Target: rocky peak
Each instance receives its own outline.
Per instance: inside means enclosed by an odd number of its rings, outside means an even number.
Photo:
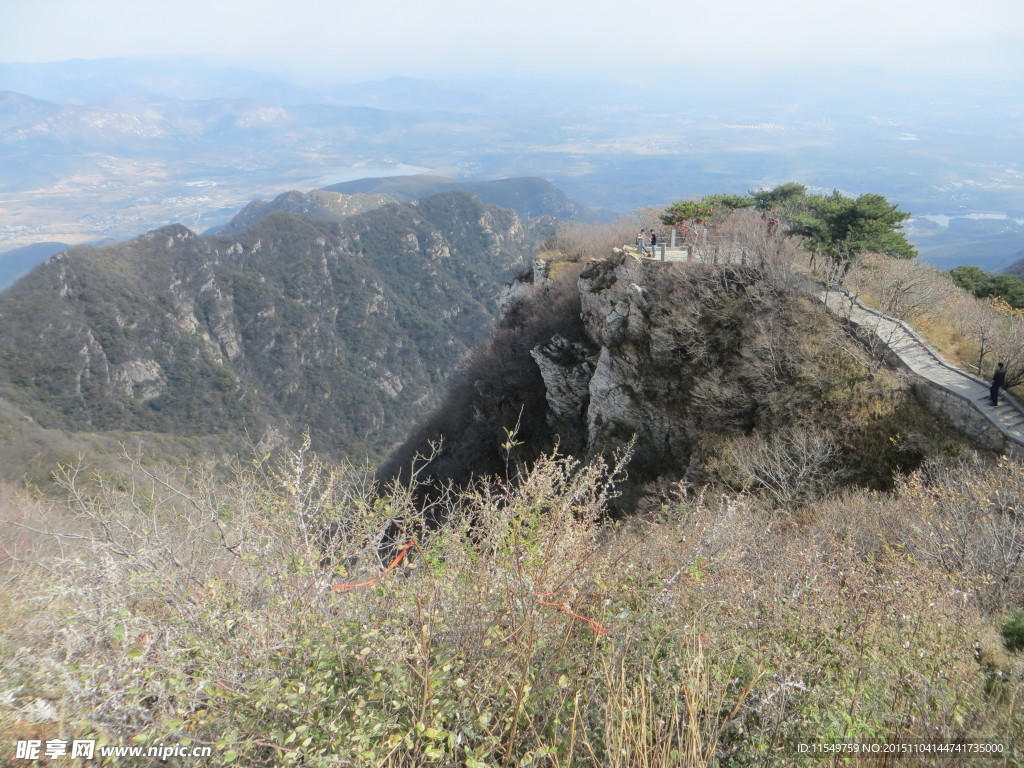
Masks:
[[[414,454],[426,455],[427,442],[443,439],[441,453],[434,458],[427,474],[440,482],[465,483],[475,476],[507,473],[508,459],[499,448],[514,429],[518,446],[513,458],[526,465],[554,448],[584,459],[630,448],[629,481],[623,486],[622,509],[632,508],[646,484],[659,480],[701,482],[722,445],[752,434],[789,430],[801,424],[820,432],[820,420],[843,422],[844,413],[829,413],[823,390],[836,386],[819,364],[822,355],[849,355],[834,371],[868,369],[859,350],[844,343],[845,332],[787,276],[755,267],[643,262],[621,257],[580,265],[538,283],[532,270],[506,289],[506,309],[496,334],[469,356],[440,409],[381,466],[381,478],[399,476]],[[863,470],[863,462],[850,458],[849,475]],[[851,428],[843,438],[854,443],[862,438]]]

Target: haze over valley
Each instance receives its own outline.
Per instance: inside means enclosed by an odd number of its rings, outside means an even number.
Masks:
[[[10,250],[41,243],[73,244],[123,240],[173,222],[201,232],[223,225],[252,199],[270,199],[288,190],[306,191],[360,178],[425,173],[467,181],[529,176],[545,178],[583,206],[604,211],[606,218],[685,197],[720,192],[738,193],[795,179],[815,191],[883,194],[914,215],[906,229],[926,260],[947,268],[964,262],[999,270],[1024,255],[1024,177],[1016,140],[1024,128],[1024,113],[1012,82],[993,80],[982,85],[943,78],[887,79],[872,67],[777,71],[770,75],[712,76],[684,84],[654,79],[391,79],[346,85],[306,85],[242,68],[211,68],[181,58],[0,65],[0,271]]]

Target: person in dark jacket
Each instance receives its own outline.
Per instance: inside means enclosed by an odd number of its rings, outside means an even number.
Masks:
[[[1006,371],[1003,363],[999,362],[993,376],[990,389],[990,394],[991,404],[994,406],[998,405],[999,390],[1003,387],[1005,379]]]

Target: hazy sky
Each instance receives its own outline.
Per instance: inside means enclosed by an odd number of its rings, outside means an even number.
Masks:
[[[790,64],[869,64],[899,72],[958,72],[969,76],[1001,69],[1024,75],[1024,0],[862,0],[842,4],[827,0],[645,0],[518,0],[506,3],[457,0],[88,0],[0,0],[0,60],[33,62],[146,54],[218,54],[239,63],[335,73],[344,80],[405,74],[415,76],[563,72],[644,76],[656,72]]]

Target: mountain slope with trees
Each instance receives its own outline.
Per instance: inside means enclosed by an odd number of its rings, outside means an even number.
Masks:
[[[1019,277],[1006,273],[990,273],[978,267],[971,265],[962,265],[950,270],[949,274],[957,285],[979,298],[998,298],[1003,300],[1013,309],[1024,309],[1024,281]]]
[[[45,426],[77,430],[143,430],[193,436],[208,434],[294,436],[308,426],[316,445],[329,454],[375,454],[397,440],[435,396],[454,363],[490,327],[500,287],[551,230],[543,220],[524,225],[512,211],[486,206],[466,193],[449,192],[404,205],[391,205],[335,223],[278,212],[235,235],[200,237],[179,225],[159,229],[132,241],[104,248],[79,247],[51,258],[0,296],[0,393]]]

